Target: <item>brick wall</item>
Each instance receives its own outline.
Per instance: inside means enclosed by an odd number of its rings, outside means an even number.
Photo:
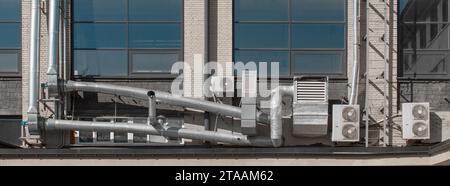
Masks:
[[[27,118],[28,102],[29,90],[29,56],[30,44],[31,14],[31,0],[23,0],[22,3],[22,111],[23,119],[26,120]],[[47,77],[48,59],[48,32],[47,15],[41,11],[41,17],[40,40],[40,77],[40,82],[46,82]],[[45,115],[49,114],[43,109],[43,104],[40,105],[41,111],[40,109],[41,114]],[[47,12],[47,6],[43,1],[40,8]]]
[[[207,62],[207,27],[206,23],[207,17],[207,9],[206,11],[207,4],[207,0],[185,0],[184,3],[184,59],[185,63],[184,76],[184,95],[187,97],[192,97],[199,98],[203,97],[203,81],[204,77],[203,72],[203,67],[206,60]],[[194,59],[195,55],[201,55],[201,59],[194,63]]]
[[[397,23],[397,0],[389,0],[385,1],[373,0],[368,0],[369,6],[368,15],[367,15],[369,31],[368,36],[368,64],[369,69],[367,73],[367,78],[369,79],[368,92],[368,109],[367,111],[372,119],[376,121],[384,120],[384,96],[388,97],[390,110],[393,111],[388,115],[394,115],[397,111],[397,78],[396,80],[397,74]],[[389,130],[388,139],[382,139],[390,145],[394,145],[398,143],[403,143],[403,141],[397,138],[399,132]],[[385,68],[384,54],[385,47],[384,40],[386,40],[389,46],[387,55],[388,61],[389,71],[385,73]],[[388,4],[388,17],[385,18],[385,4]],[[388,33],[385,35],[384,21],[387,21]],[[384,80],[384,76],[389,76],[387,85]],[[385,86],[388,86],[388,92],[385,92]],[[383,133],[379,135],[383,138]]]

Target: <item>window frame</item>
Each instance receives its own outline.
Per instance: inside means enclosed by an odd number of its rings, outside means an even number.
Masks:
[[[280,75],[279,79],[293,80],[291,79],[296,76],[307,75],[323,75],[325,73],[320,73],[296,74],[293,68],[294,67],[293,56],[295,53],[304,52],[310,52],[314,53],[323,51],[326,52],[331,52],[342,51],[343,60],[342,63],[342,68],[343,68],[341,73],[332,73],[334,74],[327,73],[325,74],[331,78],[329,79],[348,79],[347,75],[348,71],[347,69],[348,65],[348,25],[348,1],[344,1],[344,21],[299,21],[293,19],[292,10],[292,0],[288,0],[288,21],[237,21],[236,14],[236,2],[237,0],[233,0],[232,3],[233,3],[232,7],[233,11],[232,16],[232,23],[233,40],[232,57],[234,62],[237,62],[235,51],[247,51],[245,50],[254,51],[288,51],[288,66],[290,67],[288,76]],[[264,24],[288,24],[288,48],[237,48],[235,43],[236,35],[236,25],[240,23],[249,24],[253,23]],[[343,24],[344,28],[344,48],[294,48],[292,41],[292,30],[294,24]]]
[[[175,50],[163,49],[156,49],[152,50],[142,49],[135,49],[128,51],[128,62],[129,60],[128,67],[130,76],[134,78],[144,78],[148,76],[148,74],[152,74],[153,77],[158,78],[163,78],[168,76],[168,73],[162,72],[153,72],[149,73],[143,72],[133,72],[133,63],[132,58],[133,60],[133,54],[160,54],[164,53],[169,54],[177,54],[179,55],[179,59],[181,59],[183,54],[179,52],[176,52],[179,50],[173,49]],[[171,74],[175,77],[179,74]]]
[[[155,52],[168,51],[178,51],[180,57],[179,61],[184,61],[184,48],[185,44],[184,37],[184,0],[180,0],[181,5],[180,10],[180,14],[181,16],[179,21],[138,21],[134,21],[130,20],[129,7],[129,0],[125,0],[126,2],[126,21],[76,21],[74,18],[75,11],[71,11],[71,43],[74,43],[75,35],[74,29],[76,23],[87,23],[91,24],[102,23],[114,23],[118,24],[120,23],[126,25],[126,31],[125,35],[126,41],[125,43],[126,47],[124,48],[88,48],[90,49],[75,48],[74,44],[71,45],[71,69],[70,73],[71,78],[76,80],[93,79],[100,80],[105,79],[169,79],[167,80],[174,79],[180,74],[162,73],[139,73],[141,74],[132,73],[132,67],[131,54],[137,51]],[[127,66],[128,68],[126,76],[117,75],[105,76],[98,75],[94,76],[86,76],[74,75],[74,62],[74,54],[76,50],[119,50],[126,51],[127,55]],[[180,25],[180,48],[129,48],[129,35],[130,25],[134,23],[146,23],[150,24],[155,23],[176,23]],[[71,10],[74,10],[74,5],[76,0],[71,1]]]
[[[290,53],[291,57],[290,59],[293,60],[296,58],[294,56],[298,54],[315,54],[313,55],[322,54],[332,54],[341,55],[341,65],[342,71],[346,71],[346,68],[347,66],[345,62],[346,56],[340,51],[342,50],[333,50],[329,49],[331,50],[323,50],[305,51],[306,50],[293,51]],[[295,70],[295,61],[291,61],[293,62],[290,65],[291,69],[293,70],[292,74],[294,75],[292,76],[311,75],[320,75],[320,73],[296,73]],[[342,75],[342,73],[325,73],[331,77],[338,77]]]
[[[22,56],[21,54],[21,50],[17,49],[0,49],[0,54],[17,54],[18,59],[17,60],[17,72],[11,72],[1,71],[0,69],[0,77],[20,77],[21,75],[22,68],[21,65],[21,60]]]
[[[7,23],[16,23],[20,25],[19,30],[20,42],[20,46],[16,48],[12,47],[4,48],[0,48],[0,53],[3,54],[17,54],[18,58],[17,63],[17,72],[2,72],[0,69],[0,77],[4,77],[8,78],[9,77],[13,78],[22,77],[22,47],[23,49],[22,43],[23,39],[22,38],[22,7],[22,1],[20,0],[16,0],[19,4],[20,9],[19,14],[19,20],[0,20],[0,24]]]

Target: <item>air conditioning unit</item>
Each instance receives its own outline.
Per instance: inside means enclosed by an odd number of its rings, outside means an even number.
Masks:
[[[360,141],[360,105],[333,105],[333,117],[332,140],[334,142],[356,142]]]
[[[430,139],[430,108],[429,103],[403,103],[402,108],[403,139],[418,139],[416,140],[425,139]]]
[[[216,94],[227,93],[234,93],[234,77],[232,76],[215,76],[211,77],[211,83],[210,90],[211,92]]]

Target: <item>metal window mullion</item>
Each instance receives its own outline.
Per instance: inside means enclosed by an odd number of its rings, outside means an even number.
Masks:
[[[288,0],[288,36],[288,59],[289,71],[288,73],[291,77],[294,74],[292,69],[294,69],[294,64],[292,61],[292,10],[291,8],[292,4],[292,0]]]
[[[127,68],[128,66],[127,73],[127,77],[130,77],[131,73],[131,60],[129,44],[129,39],[130,41],[129,34],[130,27],[129,20],[130,22],[129,9],[129,0],[127,0],[126,5],[126,29],[125,34],[126,42],[125,46],[126,45],[127,61]]]

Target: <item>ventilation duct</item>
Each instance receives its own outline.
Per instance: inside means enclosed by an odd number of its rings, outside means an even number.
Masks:
[[[39,74],[40,56],[39,58],[40,52],[40,0],[32,0],[31,19],[30,47],[29,85],[29,107],[27,112],[28,120],[28,129],[31,134],[38,134],[38,126],[37,128],[39,111],[38,107],[39,91]]]
[[[293,118],[293,134],[298,136],[315,137],[323,136],[327,135],[328,125],[328,78],[324,77],[295,77],[294,80],[294,89]]]
[[[260,137],[250,138],[244,135],[235,133],[231,133],[208,131],[195,130],[180,128],[157,129],[151,125],[134,123],[135,124],[123,123],[116,123],[112,124],[109,122],[98,122],[82,121],[60,120],[48,120],[45,125],[45,130],[51,131],[60,130],[76,130],[93,132],[94,131],[118,131],[132,133],[139,133],[153,135],[159,135],[171,138],[182,138],[205,141],[223,143],[242,146],[257,146],[262,147],[273,146],[272,141],[268,138]]]
[[[175,106],[178,106],[216,113],[218,113],[225,116],[229,116],[239,118],[241,117],[241,108],[228,105],[222,104],[201,100],[196,99],[188,98],[178,95],[173,95],[165,92],[157,91],[153,91],[155,94],[156,100],[158,103],[162,103]],[[100,83],[82,82],[68,81],[64,87],[64,91],[68,92],[75,91],[93,92],[124,96],[131,97],[144,100],[148,100],[148,94],[149,90],[140,88],[122,86],[112,85]],[[257,121],[264,124],[269,124],[268,118],[267,114],[257,111]]]

